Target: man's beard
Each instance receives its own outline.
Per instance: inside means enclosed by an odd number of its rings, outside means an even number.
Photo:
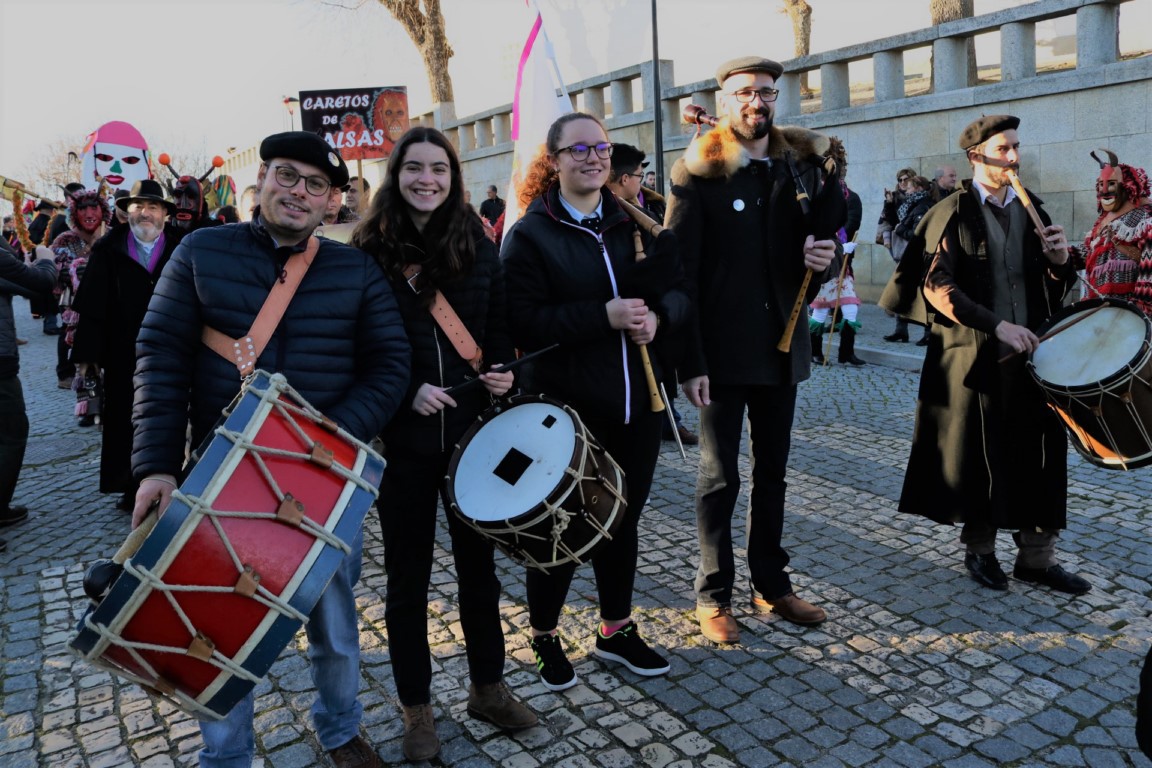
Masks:
[[[150,242],[156,239],[161,232],[161,228],[150,222],[146,222],[134,223],[130,222],[129,225],[132,232],[136,239],[142,242]]]
[[[773,124],[773,117],[769,111],[761,109],[753,113],[743,112],[730,122],[732,130],[738,137],[747,141],[752,141],[760,139],[768,135]],[[762,115],[765,119],[762,124],[753,126],[746,123],[742,118],[747,114]]]

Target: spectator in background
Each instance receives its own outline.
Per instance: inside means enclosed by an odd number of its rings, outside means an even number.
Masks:
[[[482,202],[479,210],[480,216],[486,220],[489,224],[494,224],[499,217],[505,210],[505,201],[498,196],[497,186],[493,185],[489,185],[487,192],[487,199]]]
[[[347,212],[345,222],[356,222],[360,220],[364,212],[361,207],[366,207],[371,195],[371,186],[366,180],[359,177],[352,177],[349,181],[349,185],[344,194],[344,205]]]
[[[895,191],[884,188],[884,201],[876,235],[876,243],[884,245],[889,251],[894,262],[899,263],[906,243],[893,239],[893,233],[899,222],[899,207],[911,187],[911,182],[918,175],[914,169],[904,168],[897,172],[897,183]],[[897,317],[894,332],[883,337],[885,341],[902,343],[909,341],[907,318]]]
[[[938,202],[952,193],[955,189],[958,182],[958,174],[956,168],[950,165],[943,165],[936,168],[931,190],[933,202]]]

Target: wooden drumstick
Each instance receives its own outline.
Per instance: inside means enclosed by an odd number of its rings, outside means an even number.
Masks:
[[[112,557],[113,563],[122,564],[136,553],[155,526],[158,520],[157,508],[159,502],[154,502],[146,516],[138,527],[133,529],[116,553]]]
[[[1023,205],[1037,231],[1043,251],[1048,252],[1053,251],[1053,246],[1047,242],[1043,234],[1046,226],[1035,209],[1031,200],[1016,171],[1011,168],[1006,168],[1005,174]]]

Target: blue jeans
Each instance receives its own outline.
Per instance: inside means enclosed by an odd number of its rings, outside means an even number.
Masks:
[[[700,562],[695,582],[698,605],[730,605],[735,577],[732,519],[740,494],[741,480],[738,463],[746,408],[750,432],[751,490],[747,518],[747,555],[754,596],[775,599],[793,591],[786,568],[790,557],[781,545],[785,500],[785,479],[797,390],[795,386],[736,386],[712,384],[710,404],[700,411],[700,458],[696,497],[696,507]]]
[[[353,590],[360,577],[363,540],[362,530],[358,530],[347,555],[313,609],[306,625],[313,682],[318,692],[311,711],[319,742],[325,751],[336,749],[358,736],[363,706],[357,699],[360,685],[358,620]],[[255,753],[254,720],[254,695],[250,691],[222,721],[200,721],[201,734],[205,745],[199,756],[201,768],[250,768]]]

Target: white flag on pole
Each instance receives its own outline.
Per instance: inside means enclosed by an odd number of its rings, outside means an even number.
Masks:
[[[559,71],[554,51],[545,31],[541,14],[535,0],[526,0],[533,22],[518,64],[512,110],[511,135],[514,145],[511,177],[506,197],[504,232],[523,214],[519,200],[519,189],[529,166],[539,150],[546,142],[548,128],[559,117],[573,110]]]

